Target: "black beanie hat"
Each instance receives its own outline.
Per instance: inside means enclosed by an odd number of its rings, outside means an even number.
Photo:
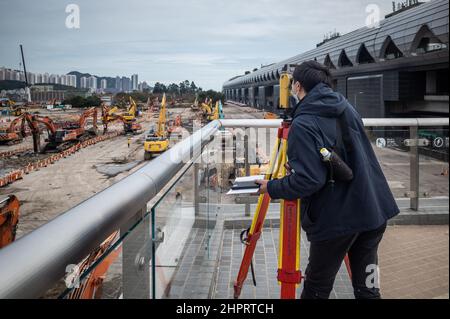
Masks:
[[[308,92],[313,89],[316,85],[320,83],[324,83],[331,87],[331,73],[327,67],[313,60],[302,63],[295,68],[293,75],[294,80],[300,82],[306,92]]]

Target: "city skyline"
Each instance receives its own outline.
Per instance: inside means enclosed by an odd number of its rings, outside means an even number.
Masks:
[[[119,85],[121,91],[124,87],[126,92],[136,91],[143,87],[149,87],[146,81],[140,82],[138,80],[138,74],[133,74],[129,77],[125,76],[118,76],[114,77],[108,76],[99,76],[88,73],[90,76],[78,76],[69,73],[78,72],[79,71],[71,71],[65,74],[56,74],[47,72],[41,73],[31,72],[27,70],[27,80],[30,85],[39,84],[58,84],[70,86],[77,88],[89,88],[94,90],[99,89],[109,89],[118,88],[116,82],[114,82],[114,86],[108,86],[107,78],[116,80],[119,79],[126,82],[126,86]],[[25,82],[25,78],[24,71],[12,68],[1,66],[0,69],[0,81],[5,80],[11,80]]]

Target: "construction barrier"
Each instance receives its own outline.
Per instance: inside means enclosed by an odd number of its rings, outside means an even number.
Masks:
[[[43,167],[46,167],[50,164],[52,164],[60,159],[71,155],[79,150],[88,146],[93,145],[99,142],[104,141],[123,134],[122,132],[118,132],[116,131],[92,138],[82,142],[78,142],[78,143],[63,151],[57,154],[52,155],[44,159],[29,163],[24,167],[20,169],[15,170],[0,178],[0,187],[3,187],[20,179],[22,179],[24,174],[28,174],[33,171],[38,170]],[[11,155],[19,153],[19,150],[13,150]],[[29,149],[25,148],[22,152]]]
[[[0,153],[0,158],[3,158],[11,156],[28,151],[32,151],[34,149],[30,147],[21,147],[14,150],[1,152]]]

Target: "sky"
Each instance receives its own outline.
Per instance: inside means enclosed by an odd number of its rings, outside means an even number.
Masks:
[[[223,83],[232,77],[266,64],[277,62],[313,48],[323,39],[324,34],[335,30],[343,34],[364,26],[368,14],[365,10],[369,4],[378,4],[382,17],[391,11],[392,0],[245,0],[173,0],[169,1],[141,0],[33,0],[0,0],[0,66],[20,69],[20,55],[19,44],[23,44],[28,72],[64,74],[74,70],[102,76],[130,76],[137,72],[140,81],[147,81],[151,86],[157,81],[168,84],[173,82],[177,83],[189,79],[204,89],[221,90]],[[70,4],[76,4],[80,11],[80,28],[66,28],[66,7]]]

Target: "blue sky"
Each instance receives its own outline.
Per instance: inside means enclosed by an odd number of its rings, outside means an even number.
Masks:
[[[67,1],[61,0],[0,0],[0,66],[19,68],[20,58],[19,43],[24,45],[27,67],[32,72],[66,73],[73,70],[105,76],[128,75],[138,72],[140,81],[145,80],[152,85],[157,81],[165,83],[180,82],[186,79],[192,80],[205,89],[219,89],[227,79],[264,64],[273,63],[313,48],[322,40],[324,34],[334,30],[345,33],[365,25],[366,5],[373,3],[379,5],[382,16],[391,11],[391,0],[368,1],[362,0],[192,0],[155,1],[151,0],[90,0]],[[80,29],[66,29],[66,6],[73,3],[80,7]]]

